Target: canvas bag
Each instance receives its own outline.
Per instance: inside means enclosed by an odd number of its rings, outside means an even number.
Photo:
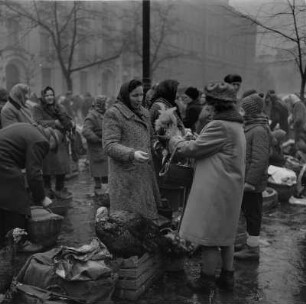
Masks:
[[[49,251],[32,255],[27,261],[23,268],[20,271],[16,278],[16,282],[34,286],[49,291],[57,292],[57,293],[78,299],[78,301],[86,301],[83,303],[97,303],[110,300],[114,291],[118,276],[112,273],[111,275],[103,276],[95,280],[90,279],[81,281],[77,280],[71,281],[59,277],[56,273],[56,266],[53,258],[61,252],[62,248],[55,248]],[[84,275],[87,270],[83,268],[85,264],[81,264],[80,270]]]

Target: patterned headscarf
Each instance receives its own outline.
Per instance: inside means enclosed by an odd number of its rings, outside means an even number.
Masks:
[[[104,114],[106,110],[106,103],[108,98],[106,97],[108,96],[102,95],[98,95],[97,97],[96,95],[93,106],[97,112],[102,113],[100,114]]]
[[[138,87],[143,85],[141,81],[139,80],[134,79],[130,81],[123,84],[120,89],[117,99],[119,101],[123,103],[133,112],[141,117],[142,115],[141,109],[140,111],[137,111],[131,107],[130,99],[129,95],[132,91]]]
[[[30,91],[29,86],[25,84],[20,83],[15,85],[14,85],[10,91],[9,95],[10,97],[11,98],[20,105],[25,106],[26,104],[26,93],[27,95]]]

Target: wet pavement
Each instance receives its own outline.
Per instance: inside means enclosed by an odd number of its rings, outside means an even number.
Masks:
[[[223,292],[218,290],[209,297],[191,292],[186,285],[186,278],[184,274],[167,273],[157,282],[137,301],[132,301],[132,303],[143,304],[170,304],[191,303],[195,304],[210,303],[221,303],[250,304],[256,303],[273,304],[291,304],[306,303],[306,206],[283,204],[264,215],[261,235],[260,256],[260,262],[235,262],[235,272],[236,284],[234,293]],[[95,236],[94,227],[95,212],[99,205],[92,196],[93,190],[93,183],[87,170],[80,172],[79,176],[67,182],[68,189],[73,192],[73,199],[63,223],[62,230],[59,240],[60,245],[79,246],[90,242],[91,238]],[[198,269],[197,257],[193,259],[186,259],[185,265],[187,276],[192,268],[194,274]],[[114,303],[131,303],[131,301],[118,300]]]

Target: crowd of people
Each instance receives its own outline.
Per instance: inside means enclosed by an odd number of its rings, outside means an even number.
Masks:
[[[234,260],[260,260],[259,240],[262,215],[263,193],[267,184],[269,163],[283,167],[285,160],[283,149],[290,138],[295,143],[291,152],[306,160],[306,107],[297,95],[291,94],[282,99],[271,89],[266,94],[250,89],[240,94],[242,79],[240,75],[229,74],[221,81],[207,84],[202,91],[195,87],[189,87],[182,90],[178,81],[171,79],[164,80],[156,84],[145,94],[141,80],[133,79],[123,84],[115,101],[104,95],[82,98],[72,98],[70,93],[57,99],[54,89],[49,86],[42,90],[40,98],[31,101],[30,88],[24,84],[16,84],[9,92],[0,88],[1,122],[0,145],[0,241],[4,242],[6,232],[15,227],[26,228],[26,220],[30,213],[30,202],[48,207],[54,199],[68,199],[73,195],[65,186],[65,175],[70,172],[69,163],[76,124],[82,122],[82,136],[86,139],[91,172],[94,182],[95,195],[103,194],[102,184],[109,183],[110,210],[124,210],[139,213],[143,216],[154,221],[158,219],[158,210],[164,198],[162,187],[164,182],[159,173],[174,150],[177,163],[185,158],[191,159],[194,172],[192,184],[185,187],[187,195],[179,231],[180,237],[193,243],[202,250],[201,277],[189,282],[190,289],[205,292],[218,287],[229,290],[234,289]],[[235,252],[235,240],[239,218],[241,211],[247,222],[247,242]],[[25,241],[20,250],[37,252],[39,245]],[[220,254],[222,259],[222,272],[216,277]],[[164,112],[167,120],[159,121]],[[56,186],[51,185],[54,177]]]

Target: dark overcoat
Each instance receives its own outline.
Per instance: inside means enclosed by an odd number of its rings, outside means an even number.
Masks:
[[[88,151],[90,163],[90,170],[93,177],[102,177],[108,175],[108,161],[107,156],[103,149],[102,144],[102,132],[103,114],[99,113],[96,109],[91,109],[87,115],[85,119],[82,134],[87,140]]]
[[[42,175],[42,165],[43,159],[49,151],[49,143],[36,127],[27,123],[16,123],[0,130],[0,208],[9,211],[27,215],[30,215],[30,201],[25,186],[25,181],[21,170],[26,169],[27,182],[31,191],[34,203],[39,204],[45,198]]]
[[[152,130],[149,113],[145,108],[141,108],[142,119],[132,111],[122,102],[118,102],[105,113],[102,129],[103,135],[103,144],[105,151],[109,157],[109,183],[110,205],[111,210],[125,210],[139,213],[148,218],[153,219],[157,219],[157,205],[160,199],[153,166],[151,148]],[[137,149],[149,153],[149,162],[143,163],[134,162],[134,153]]]
[[[47,156],[44,160],[43,165],[43,175],[57,175],[66,174],[70,172],[70,160],[68,143],[64,135],[64,139],[60,142],[56,151],[50,151]],[[45,107],[41,104],[33,106],[33,119],[39,124],[45,127],[50,127],[55,128],[55,121],[59,118],[54,114],[52,115],[51,113],[46,111]],[[63,107],[59,107],[61,111],[64,111]]]

